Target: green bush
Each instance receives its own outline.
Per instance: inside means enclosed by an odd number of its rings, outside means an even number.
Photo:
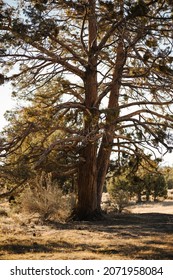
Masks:
[[[121,213],[122,213],[123,209],[129,204],[130,196],[130,194],[128,190],[129,187],[128,182],[126,179],[121,176],[119,177],[114,177],[109,180],[107,189],[110,195],[111,200],[111,204],[116,212]]]

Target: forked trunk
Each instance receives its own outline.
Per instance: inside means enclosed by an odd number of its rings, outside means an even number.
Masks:
[[[106,139],[104,138],[98,154],[97,156],[97,148],[96,144],[88,144],[83,150],[81,155],[85,161],[80,165],[78,175],[78,205],[76,213],[78,219],[83,220],[89,220],[102,218],[101,200],[102,196],[103,187],[104,185],[110,158],[111,148],[105,149],[105,145]]]
[[[126,59],[124,45],[123,41],[120,39],[117,50],[117,56],[114,70],[113,71],[113,77],[110,89],[110,94],[107,114],[106,115],[106,126],[102,141],[98,151],[98,145],[97,140],[91,139],[90,138],[91,133],[98,129],[99,119],[97,113],[99,112],[98,93],[97,69],[98,61],[98,50],[97,42],[98,32],[96,8],[96,0],[90,0],[88,1],[90,9],[87,10],[88,26],[88,64],[86,68],[84,81],[85,97],[85,103],[86,109],[83,114],[84,125],[83,130],[84,135],[89,136],[88,142],[81,152],[80,156],[84,159],[83,163],[79,166],[78,175],[78,198],[77,215],[79,219],[90,219],[97,217],[101,214],[101,206],[100,208],[102,192],[104,184],[109,163],[110,157],[114,136],[115,127],[114,122],[119,114],[119,108],[118,103],[120,84],[123,68]]]

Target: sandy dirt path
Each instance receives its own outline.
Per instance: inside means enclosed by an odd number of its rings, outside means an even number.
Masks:
[[[128,207],[128,210],[132,213],[156,213],[169,214],[173,214],[173,200],[166,200],[162,202],[153,202],[137,204],[133,205]]]

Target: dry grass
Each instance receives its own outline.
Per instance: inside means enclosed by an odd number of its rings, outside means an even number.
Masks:
[[[97,259],[157,259],[173,259],[173,215],[160,213],[135,213],[118,215],[109,215],[106,220],[95,222],[51,223],[45,225],[41,225],[36,217],[24,217],[20,214],[12,214],[6,209],[8,216],[0,216],[0,260],[19,259]],[[138,209],[140,211],[140,205]]]
[[[52,219],[58,221],[62,221],[66,220],[69,215],[74,204],[75,200],[74,194],[64,195],[62,190],[55,181],[52,180],[52,173],[45,174],[43,171],[42,174],[37,176],[31,183],[27,189],[23,193],[20,197],[20,201],[21,207],[22,212],[33,214],[38,213],[40,217],[43,221]]]

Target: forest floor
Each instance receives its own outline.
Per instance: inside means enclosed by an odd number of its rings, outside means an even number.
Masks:
[[[162,202],[137,205],[133,205],[127,208],[127,213],[119,214],[109,214],[103,221],[85,222],[53,223],[41,224],[39,220],[35,217],[25,217],[19,213],[8,212],[8,209],[4,210],[4,205],[0,204],[0,260],[17,260],[21,259],[42,260],[54,259],[52,260],[71,260],[78,259],[82,260],[95,259],[99,260],[144,259],[173,260],[173,200],[167,200]]]

